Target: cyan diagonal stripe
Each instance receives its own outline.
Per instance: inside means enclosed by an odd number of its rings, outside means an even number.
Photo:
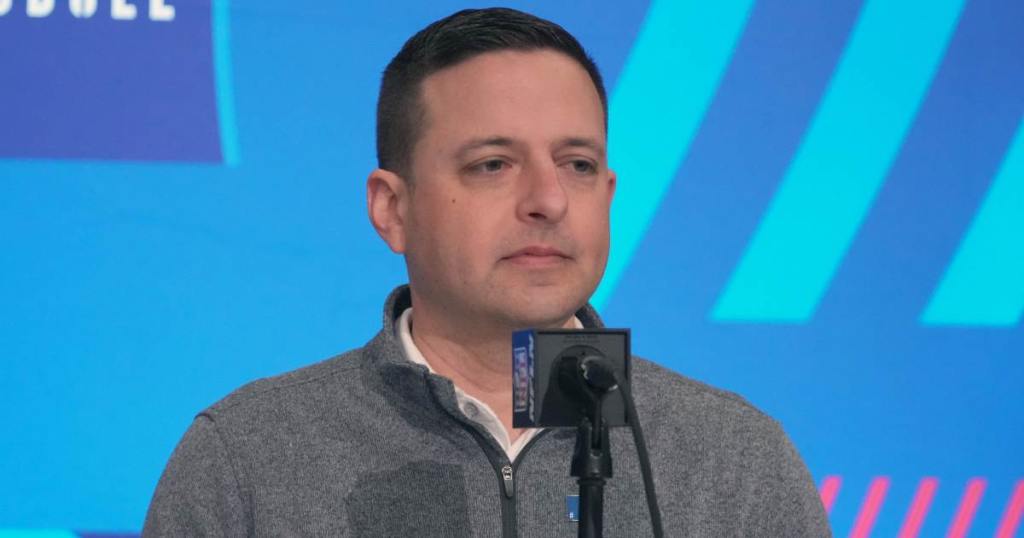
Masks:
[[[921,318],[922,323],[929,325],[963,325],[1016,326],[1024,314],[1024,120],[1022,120],[1001,166],[958,250]]]
[[[611,251],[605,276],[590,302],[598,309],[604,306],[637,248],[695,135],[721,79],[753,5],[753,0],[653,0],[613,94],[610,104],[609,161],[619,178],[611,215]]]
[[[862,8],[845,50],[812,123],[758,229],[712,312],[713,320],[804,322],[812,316],[879,190],[928,89],[962,11],[964,0],[868,0]]]
[[[239,151],[235,110],[235,104],[230,43],[230,0],[213,0],[212,7],[214,64],[215,74],[216,99],[221,148],[224,163],[229,166],[236,166],[239,162]]]

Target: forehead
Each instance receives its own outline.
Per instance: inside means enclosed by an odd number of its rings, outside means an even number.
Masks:
[[[472,137],[500,136],[528,140],[540,140],[545,138],[586,137],[604,140],[604,111],[598,92],[586,71],[572,58],[560,52],[544,49],[535,51],[519,51],[509,50],[484,53],[433,74],[424,80],[421,92],[425,115],[425,128],[421,142],[434,145],[452,143]]]

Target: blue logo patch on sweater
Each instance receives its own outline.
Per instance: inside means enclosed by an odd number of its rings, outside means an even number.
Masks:
[[[567,514],[569,520],[579,522],[579,495],[566,495]]]

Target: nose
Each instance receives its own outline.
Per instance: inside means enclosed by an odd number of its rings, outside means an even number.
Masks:
[[[529,165],[525,168],[521,183],[522,188],[517,210],[519,218],[525,222],[540,224],[555,224],[564,219],[568,209],[568,200],[567,193],[561,180],[558,167],[552,162]]]

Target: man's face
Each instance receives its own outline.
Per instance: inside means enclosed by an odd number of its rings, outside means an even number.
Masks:
[[[606,265],[609,241],[609,208],[616,181],[606,164],[603,110],[597,91],[585,70],[575,60],[553,50],[488,52],[429,76],[422,85],[422,101],[426,110],[425,130],[414,149],[405,230],[405,252],[415,296],[450,315],[473,321],[493,320],[516,327],[563,324],[596,288]]]

